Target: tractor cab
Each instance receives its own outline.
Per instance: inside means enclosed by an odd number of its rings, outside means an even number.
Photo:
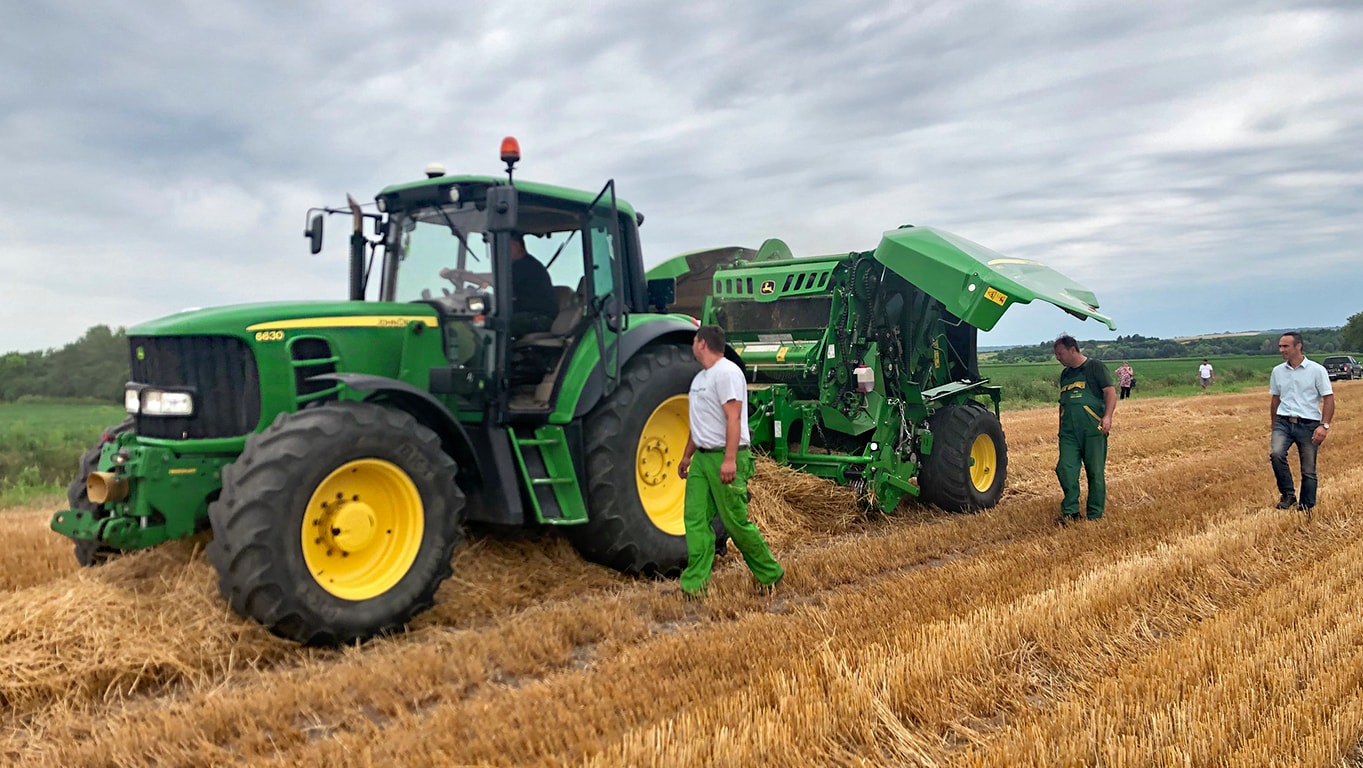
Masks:
[[[357,300],[367,295],[381,302],[422,303],[436,309],[447,367],[431,370],[430,392],[450,397],[451,407],[471,418],[492,408],[492,421],[539,420],[555,411],[567,364],[580,344],[596,344],[605,359],[606,348],[623,327],[631,307],[646,307],[644,281],[640,258],[635,213],[615,198],[613,181],[596,194],[547,185],[511,181],[511,170],[519,156],[502,147],[509,178],[446,175],[440,166],[428,167],[426,180],[386,188],[375,198],[382,215],[363,214],[374,219],[375,238],[352,238],[352,276],[361,275]],[[382,253],[376,277],[369,272],[381,245]],[[618,377],[618,365],[606,378]]]

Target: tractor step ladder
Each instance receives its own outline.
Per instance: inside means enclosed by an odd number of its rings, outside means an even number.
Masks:
[[[587,513],[577,475],[563,427],[556,425],[543,425],[534,429],[533,435],[522,435],[519,428],[513,428],[509,432],[514,453],[537,519],[541,523],[553,525],[572,525],[587,522]]]

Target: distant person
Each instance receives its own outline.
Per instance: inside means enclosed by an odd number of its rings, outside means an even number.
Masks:
[[[1284,361],[1272,370],[1269,387],[1271,398],[1271,462],[1280,495],[1277,509],[1288,509],[1297,504],[1301,511],[1308,512],[1316,505],[1317,489],[1316,459],[1319,446],[1327,439],[1335,407],[1331,383],[1324,367],[1305,358],[1301,333],[1293,331],[1280,337],[1278,347]],[[1296,445],[1300,462],[1301,482],[1300,498],[1295,494],[1292,475],[1286,455],[1292,445]]]
[[[1119,399],[1127,399],[1130,395],[1135,379],[1134,372],[1128,361],[1123,361],[1122,365],[1116,369],[1115,373],[1117,377],[1120,390],[1119,395]]]
[[[703,367],[691,384],[688,403],[689,437],[677,470],[685,481],[684,517],[688,562],[680,577],[682,593],[689,599],[701,598],[707,591],[713,567],[716,533],[711,523],[718,513],[735,547],[739,550],[761,589],[772,592],[784,576],[784,569],[773,557],[764,538],[748,517],[748,482],[756,469],[749,445],[746,380],[739,366],[724,357],[725,333],[717,324],[699,327],[692,344],[693,355]]]
[[[1205,357],[1199,367],[1199,377],[1201,389],[1205,392],[1212,383],[1214,375],[1214,368]]]
[[[1102,362],[1081,354],[1077,340],[1065,333],[1054,342],[1054,356],[1064,367],[1060,377],[1059,396],[1059,457],[1056,472],[1063,494],[1060,517],[1056,521],[1063,525],[1079,519],[1079,478],[1081,463],[1086,472],[1088,489],[1086,516],[1089,520],[1099,520],[1105,511],[1105,466],[1108,439],[1117,402],[1117,394],[1108,371]]]

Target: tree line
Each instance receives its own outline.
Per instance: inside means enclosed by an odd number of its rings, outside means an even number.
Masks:
[[[124,386],[131,376],[129,345],[125,328],[113,330],[103,324],[88,329],[78,340],[60,348],[25,353],[11,352],[0,356],[0,402],[11,402],[24,398],[92,399],[110,402],[122,402]]]
[[[0,356],[0,402],[12,402],[26,397],[98,400],[121,403],[124,385],[130,378],[130,356],[126,330],[99,325],[89,328],[81,338],[61,348],[24,353],[13,352]],[[1104,360],[1276,354],[1280,331],[1244,336],[1227,336],[1181,341],[1132,334],[1109,340],[1080,341],[1082,349]],[[1352,315],[1342,328],[1302,329],[1307,355],[1317,360],[1332,352],[1363,352],[1363,312]],[[1034,345],[1001,350],[994,356],[997,362],[1047,362],[1053,359],[1053,341],[1047,341]]]
[[[1235,356],[1277,354],[1278,339],[1288,330],[1300,330],[1307,356],[1318,361],[1327,354],[1345,352],[1363,352],[1363,311],[1350,317],[1344,327],[1334,328],[1287,329],[1250,335],[1204,337],[1183,341],[1138,335],[1119,336],[1114,340],[1096,340],[1080,341],[1081,350],[1105,360]],[[998,351],[995,356],[996,362],[1050,362],[1053,358],[1053,340],[1033,345],[1016,347]]]

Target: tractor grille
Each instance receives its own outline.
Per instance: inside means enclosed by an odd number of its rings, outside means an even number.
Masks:
[[[147,437],[169,439],[193,439],[233,437],[253,432],[259,421],[261,408],[259,378],[254,356],[246,343],[238,338],[218,336],[185,336],[145,337],[130,337],[132,379],[135,383],[161,387],[190,389],[194,392],[195,414],[187,418],[139,416],[136,421],[136,433]]]

